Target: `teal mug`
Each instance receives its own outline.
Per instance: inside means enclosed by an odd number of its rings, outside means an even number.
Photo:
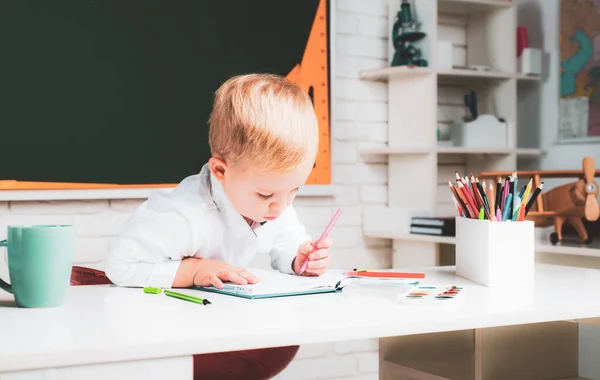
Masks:
[[[30,226],[9,226],[7,240],[0,241],[0,246],[7,247],[10,284],[0,279],[0,288],[15,295],[16,306],[30,308],[59,307],[63,303],[69,286],[72,267],[74,246],[74,234],[72,225],[32,225]]]

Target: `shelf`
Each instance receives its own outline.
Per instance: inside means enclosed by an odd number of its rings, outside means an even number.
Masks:
[[[442,146],[436,149],[438,154],[479,154],[502,155],[506,155],[511,153],[516,150],[509,148],[504,148],[492,147],[488,148],[484,147],[456,147],[452,146],[448,147]]]
[[[469,154],[500,155],[507,155],[513,153],[523,156],[538,156],[542,154],[542,150],[533,148],[519,148],[515,149],[509,148],[478,148],[464,147],[442,146],[431,148],[394,147],[367,148],[360,151],[361,155],[404,155],[427,154],[434,152],[441,154]]]
[[[542,149],[532,148],[516,148],[516,153],[521,156],[539,156],[543,154],[543,150]]]
[[[546,253],[558,254],[567,255],[588,256],[593,257],[600,257],[600,246],[592,242],[592,246],[587,246],[561,245],[563,244],[552,245],[549,243],[536,243],[536,251]]]
[[[399,233],[396,233],[392,231],[386,231],[382,230],[380,231],[374,230],[372,231],[365,231],[365,235],[375,238],[379,238],[388,239],[409,241],[422,242],[434,243],[447,244],[456,244],[455,237],[427,235]]]
[[[435,152],[436,148],[405,147],[381,147],[377,148],[368,148],[360,150],[361,155],[406,155],[425,154],[429,154]]]
[[[541,80],[541,77],[536,75],[537,76],[532,75],[518,74],[517,76],[517,80],[519,81],[532,82],[536,82]]]
[[[390,230],[366,230],[365,235],[370,237],[405,241],[422,242],[442,244],[455,244],[456,240],[455,237],[429,235],[414,234],[397,232]],[[596,245],[591,247],[587,246],[552,245],[550,243],[536,242],[535,247],[536,252],[549,253],[567,255],[589,256],[594,257],[600,257],[600,247]]]
[[[424,76],[432,74],[437,74],[440,80],[444,80],[460,78],[465,79],[491,79],[508,80],[517,77],[521,77],[525,78],[525,76],[516,74],[497,71],[493,71],[473,70],[464,68],[444,69],[437,69],[428,67],[400,66],[378,68],[359,71],[359,79],[383,81],[391,79],[405,78],[409,78],[417,76]]]
[[[460,78],[467,79],[491,79],[508,80],[514,78],[516,74],[498,71],[493,71],[475,70],[463,68],[455,68],[451,69],[441,69],[437,70],[438,77],[443,80],[444,79]]]
[[[438,0],[438,13],[447,13],[470,14],[495,11],[509,8],[513,5],[513,1],[501,0]]]
[[[395,66],[391,67],[385,67],[373,69],[363,70],[359,72],[359,78],[367,80],[387,80],[391,78],[398,78],[419,76],[423,76],[433,74],[435,71],[428,67],[404,66]]]

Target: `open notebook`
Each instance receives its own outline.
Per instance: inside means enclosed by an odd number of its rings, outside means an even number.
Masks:
[[[270,270],[247,268],[250,272],[257,276],[260,280],[257,284],[241,285],[226,283],[224,289],[219,289],[213,286],[207,287],[195,287],[195,289],[229,295],[252,299],[281,297],[312,294],[340,292],[351,280],[355,280],[363,282],[374,281],[408,285],[411,284],[419,284],[412,279],[395,280],[383,279],[360,279],[347,276],[343,270],[330,270],[321,276],[315,277],[300,276],[282,273],[274,270]]]

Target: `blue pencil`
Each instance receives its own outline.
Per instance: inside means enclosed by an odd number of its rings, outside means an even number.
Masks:
[[[507,195],[506,203],[504,208],[504,212],[502,217],[502,221],[506,221],[510,213],[510,211],[512,203],[512,193],[509,192],[508,197]]]
[[[513,221],[517,221],[518,216],[520,212],[521,207],[522,206],[518,205],[511,219]]]

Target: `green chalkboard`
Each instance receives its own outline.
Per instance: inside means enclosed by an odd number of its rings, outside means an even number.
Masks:
[[[198,172],[209,156],[207,123],[215,91],[226,78],[236,74],[252,72],[268,72],[285,75],[301,61],[319,0],[49,0],[2,0],[0,5],[0,178],[26,181],[83,182],[133,184],[177,183],[186,176]]]

